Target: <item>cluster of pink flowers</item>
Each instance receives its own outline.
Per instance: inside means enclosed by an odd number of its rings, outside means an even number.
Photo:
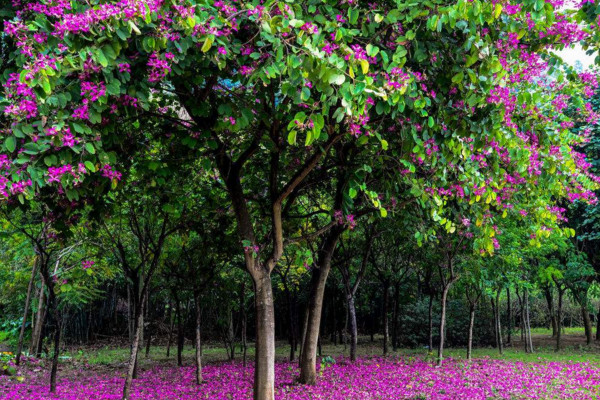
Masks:
[[[386,73],[386,85],[392,89],[399,90],[407,86],[410,81],[410,75],[402,70],[401,68],[396,67],[391,70],[389,75]]]
[[[275,371],[275,398],[285,400],[327,399],[332,400],[420,399],[434,400],[475,399],[539,399],[554,398],[588,400],[596,398],[597,388],[600,383],[600,369],[596,364],[584,363],[541,362],[535,363],[502,361],[485,358],[468,361],[446,359],[442,367],[438,367],[418,357],[376,358],[362,358],[353,363],[344,358],[337,358],[333,364],[319,367],[319,377],[315,385],[298,385],[293,383],[299,373],[297,363],[277,363]],[[195,384],[195,371],[193,367],[156,367],[140,372],[139,378],[134,381],[131,399],[178,399],[183,400],[210,399],[219,400],[252,398],[253,366],[244,367],[239,362],[206,365],[203,369],[204,385]],[[0,382],[3,388],[3,399],[8,400],[31,398],[31,393],[36,393],[36,398],[41,400],[60,399],[95,399],[100,400],[119,399],[124,378],[113,372],[92,373],[87,369],[71,376],[59,376],[56,395],[49,394],[46,374],[33,374],[26,376],[22,383],[0,375]]]
[[[77,119],[85,120],[89,120],[89,109],[88,104],[83,104],[83,105],[74,109],[72,114],[72,118]]]
[[[90,101],[95,102],[101,97],[105,95],[106,91],[105,82],[100,82],[96,83],[87,81],[83,81],[81,84],[81,95]]]
[[[369,62],[370,63],[375,64],[376,62],[376,57],[369,57],[367,54],[366,50],[361,46],[357,44],[350,45],[351,52],[353,53],[349,54],[348,54],[344,57],[346,61],[350,60],[352,58],[359,61],[361,60],[365,60]]]
[[[156,82],[160,81],[165,77],[171,72],[171,68],[168,60],[173,58],[173,55],[170,53],[165,54],[164,58],[161,58],[157,52],[155,52],[149,57],[148,64],[149,70],[149,74],[148,78],[149,82]]]
[[[250,246],[246,246],[244,247],[244,251],[247,253],[251,253],[258,254],[260,249],[261,248],[257,245],[254,245]]]
[[[355,216],[351,214],[346,215],[344,216],[342,211],[337,209],[334,213],[334,217],[336,221],[339,225],[347,225],[348,229],[352,230],[355,228],[356,224]]]
[[[158,10],[162,4],[162,0],[119,0],[115,2],[100,4],[81,13],[72,13],[70,3],[63,1],[53,2],[48,4],[37,2],[25,5],[24,9],[29,11],[54,17],[58,19],[54,26],[53,36],[61,38],[69,34],[80,34],[89,32],[92,28],[112,18],[115,18],[125,22],[145,17],[148,9],[151,12]]]
[[[57,167],[49,167],[47,173],[48,177],[47,182],[50,183],[57,182],[55,183],[60,183],[63,176],[68,175],[72,176],[76,181],[81,178],[81,175],[85,174],[87,171],[83,163],[80,163],[77,168],[69,164],[64,165]]]
[[[309,22],[307,22],[303,24],[300,29],[310,34],[318,34],[318,27],[315,25]]]
[[[9,105],[4,109],[4,113],[12,116],[18,119],[22,118],[26,119],[35,118],[38,114],[37,97],[33,89],[25,83],[20,81],[19,74],[14,73],[10,75],[4,87],[5,89],[6,97],[13,100],[13,104]]]
[[[84,260],[80,263],[82,264],[82,269],[88,269],[92,267],[95,263],[94,261],[90,260]]]
[[[102,176],[108,178],[112,180],[113,179],[119,180],[122,178],[122,174],[119,172],[113,169],[109,164],[106,164],[101,168]]]

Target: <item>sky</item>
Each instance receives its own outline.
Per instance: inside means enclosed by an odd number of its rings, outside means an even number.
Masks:
[[[593,54],[592,56],[585,54],[584,50],[579,46],[575,48],[571,49],[566,49],[555,53],[562,57],[565,62],[574,67],[575,62],[579,60],[582,63],[583,67],[587,69],[591,65],[593,65],[595,57]]]

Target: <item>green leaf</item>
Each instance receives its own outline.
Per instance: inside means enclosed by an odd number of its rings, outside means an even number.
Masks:
[[[46,76],[42,76],[40,83],[45,93],[48,95],[51,93],[51,86],[49,80]]]
[[[117,32],[117,34],[121,40],[126,41],[129,36],[130,36],[129,32],[126,31],[121,28],[118,28],[116,32]]]
[[[202,52],[206,53],[211,47],[214,41],[213,37],[211,36],[207,36],[203,45],[201,49]]]
[[[452,77],[452,82],[454,83],[458,83],[462,82],[462,81],[464,77],[464,73],[462,72],[460,72],[458,73]]]
[[[294,130],[293,130],[289,132],[288,137],[288,142],[290,145],[294,145],[296,144],[296,140],[297,132]]]
[[[84,164],[85,165],[87,170],[93,173],[94,172],[96,172],[96,169],[94,165],[91,161],[85,161]]]
[[[141,34],[141,32],[135,23],[131,20],[130,21],[129,19],[128,24],[135,33],[139,35]]]
[[[89,153],[94,154],[96,153],[96,150],[92,143],[87,142],[89,143],[85,143],[85,148]]]
[[[10,136],[5,140],[4,144],[8,152],[14,152],[16,148],[16,139],[12,136]]]
[[[502,11],[503,7],[500,3],[496,3],[494,13],[494,17],[497,19],[500,15]]]
[[[345,81],[345,76],[342,74],[333,74],[329,77],[328,82],[330,83],[334,83],[338,85],[342,85]]]
[[[99,64],[104,67],[106,68],[108,65],[108,61],[105,55],[102,50],[103,49],[96,49],[94,52],[95,57]]]

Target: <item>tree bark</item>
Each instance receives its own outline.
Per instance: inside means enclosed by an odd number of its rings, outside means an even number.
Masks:
[[[58,314],[58,308],[55,304],[55,311],[56,325],[54,337],[54,350],[51,369],[50,380],[50,393],[56,393],[56,383],[58,367],[58,363],[60,350],[60,341],[62,326],[61,319]],[[56,302],[56,299],[53,300]]]
[[[524,322],[525,344],[525,350],[527,353],[531,353],[534,351],[532,342],[531,333],[529,313],[529,299],[528,290],[524,289],[523,297],[524,309]]]
[[[245,295],[246,291],[245,286],[245,282],[243,282],[241,287],[240,294],[240,301],[241,323],[241,334],[242,350],[243,366],[246,367],[247,363],[247,316],[245,304]]]
[[[144,326],[144,314],[142,313],[139,318],[138,320],[136,317],[136,324],[135,331],[133,332],[137,332],[137,323],[141,324],[141,327],[139,332],[139,336],[137,340],[137,344],[138,348],[136,351],[136,355],[135,361],[133,369],[133,379],[137,379],[138,375],[138,370],[139,358],[137,355],[140,351],[140,347],[143,346]],[[134,341],[135,339],[135,334],[134,336]],[[142,307],[143,309],[143,304]]]
[[[182,351],[183,351],[184,339],[183,325],[181,307],[181,303],[178,298],[176,301],[176,308],[177,330],[177,364],[179,367],[183,366]]]
[[[473,333],[475,314],[475,308],[474,306],[470,306],[470,310],[469,327],[468,333],[467,354],[467,360],[470,360],[472,355],[472,354]]]
[[[503,352],[502,332],[501,328],[500,309],[500,291],[499,289],[496,293],[496,315],[495,317],[496,323],[497,341],[499,353],[502,354]]]
[[[327,276],[329,272],[329,266],[324,266],[313,270],[311,282],[311,292],[307,312],[308,316],[307,320],[306,333],[302,349],[300,364],[300,373],[299,382],[305,384],[316,384],[316,359],[318,342],[323,299]]]
[[[196,372],[196,382],[199,386],[203,382],[202,369],[201,350],[202,346],[201,337],[201,316],[200,301],[200,297],[199,293],[195,293],[194,299],[195,303],[196,318],[195,321],[195,350]]]
[[[385,281],[383,291],[383,356],[387,355],[389,350],[389,321],[388,314],[389,292],[389,283]]]
[[[174,317],[172,311],[172,305],[170,305],[169,308],[169,317],[170,323],[168,337],[166,355],[167,359],[170,355],[170,351],[172,339],[172,335],[174,327],[174,321],[175,323]]]
[[[347,302],[349,315],[349,321],[351,338],[350,343],[350,359],[352,362],[356,361],[357,339],[358,334],[357,331],[357,325],[356,312],[354,300],[353,296],[349,295],[347,298]]]
[[[305,339],[303,343],[300,365],[300,375],[298,381],[304,384],[314,384],[316,381],[316,355],[319,336],[320,324],[324,293],[327,279],[331,266],[331,259],[339,238],[344,229],[339,228],[333,228],[325,239],[323,247],[320,251],[318,261],[319,268],[314,268],[311,281],[311,288],[307,312],[308,316]]]
[[[399,345],[399,338],[398,325],[399,303],[399,282],[394,285],[393,303],[392,320],[392,347],[393,351],[396,351]]]
[[[439,333],[440,337],[438,349],[438,358],[437,362],[438,366],[441,366],[443,362],[443,355],[445,336],[445,330],[446,308],[447,296],[450,286],[451,285],[447,285],[443,288],[442,295],[441,304],[440,327],[440,331]]]
[[[288,306],[288,312],[289,336],[288,338],[290,346],[289,361],[293,362],[295,358],[295,350],[297,338],[296,337],[296,332],[294,314],[294,304],[291,292],[286,282],[284,282],[284,287],[286,294]]]
[[[587,303],[584,301],[582,301],[581,310],[584,326],[586,338],[586,342],[589,346],[590,345],[592,341],[592,325],[591,321],[587,307]]]
[[[557,317],[557,327],[556,342],[556,346],[555,351],[559,351],[561,347],[562,326],[562,322],[563,316],[562,318],[563,298],[564,290],[561,289],[561,287],[557,287],[558,289],[558,294]]]
[[[150,330],[148,330],[146,342],[146,350],[145,357],[148,358],[149,356],[151,345],[151,341],[152,335]]]
[[[428,317],[429,328],[428,331],[428,347],[430,354],[433,350],[433,297],[434,297],[433,293],[430,293],[429,296]]]
[[[254,279],[255,293],[256,323],[255,377],[254,380],[254,400],[274,400],[274,387],[275,373],[274,369],[275,359],[275,322],[273,297],[271,279],[269,274],[264,272],[259,280]]]
[[[554,310],[553,300],[551,290],[548,286],[544,288],[544,293],[547,303],[549,311],[550,319],[550,323],[552,331],[552,337],[554,338],[556,335],[557,326],[556,325],[556,318]]]
[[[39,349],[41,340],[42,331],[45,319],[47,307],[46,306],[46,300],[45,285],[42,279],[38,300],[38,306],[36,314],[35,323],[32,334],[32,340],[30,348],[30,354],[35,354],[36,357],[39,357],[40,353]]]
[[[143,328],[144,304],[144,300],[142,297],[142,300],[136,309],[137,318],[136,319],[133,341],[131,345],[131,349],[126,378],[123,390],[122,400],[129,400],[132,382],[134,378],[137,367],[138,352]]]
[[[19,337],[15,363],[16,363],[17,367],[20,363],[21,355],[23,347],[23,343],[26,324],[27,318],[29,311],[32,291],[35,280],[35,276],[37,272],[38,261],[36,257],[29,282],[27,291],[25,304],[22,322]]]
[[[597,314],[596,321],[596,341],[600,341],[600,308],[599,306],[599,310]]]
[[[230,309],[229,312],[228,324],[227,337],[227,343],[229,347],[228,354],[229,352],[229,357],[230,361],[234,360],[235,358],[235,336],[233,324],[233,309]]]
[[[513,318],[512,314],[512,310],[510,292],[510,288],[508,287],[506,288],[507,300],[507,318],[508,322],[507,327],[507,339],[506,346],[511,346],[512,344],[511,333],[512,335],[512,318]]]
[[[497,323],[497,318],[496,305],[493,297],[490,297],[490,303],[492,311],[493,321],[494,342],[494,347],[499,348],[498,334]]]
[[[516,287],[515,290],[518,299],[520,315],[519,314],[520,335],[521,341],[524,342],[525,340],[524,331],[525,333],[524,312],[525,308],[524,307],[524,303],[519,291],[518,287]]]
[[[308,326],[309,317],[309,313],[308,306],[304,314],[304,321],[302,327],[302,332],[300,344],[299,359],[298,357],[299,363],[299,368],[302,364],[302,355],[304,348],[304,344],[306,339]]]

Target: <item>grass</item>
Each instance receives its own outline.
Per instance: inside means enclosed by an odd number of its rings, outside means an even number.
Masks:
[[[563,328],[563,334],[568,335],[585,335],[584,327],[567,327]],[[537,335],[546,335],[551,336],[552,332],[552,330],[547,328],[532,328],[531,330],[532,334]]]
[[[591,347],[578,345],[567,347],[556,353],[553,346],[540,347],[536,345],[534,353],[526,353],[520,345],[503,349],[503,354],[499,354],[498,350],[494,348],[473,348],[473,358],[486,357],[511,361],[536,362],[590,362],[600,364],[600,354]],[[129,356],[129,347],[104,346],[99,348],[82,348],[63,352],[63,359],[92,365],[115,366],[126,363]],[[175,363],[177,352],[176,346],[171,346],[170,358],[166,356],[166,346],[152,346],[148,359],[145,355],[145,347],[140,353],[140,360],[142,364],[159,363]],[[203,362],[218,362],[227,360],[227,354],[224,348],[213,344],[207,344],[203,349]],[[365,337],[359,346],[357,352],[359,356],[382,355],[381,341],[377,340],[372,343]],[[413,349],[400,349],[395,352],[390,352],[390,356],[428,356],[433,358],[437,356],[437,349],[430,355],[425,348],[415,348]],[[324,344],[322,348],[322,356],[336,356],[349,355],[349,346],[340,345]],[[444,356],[463,360],[466,356],[466,348],[449,348],[444,350]],[[183,354],[184,364],[188,365],[193,363],[195,349],[188,344],[184,347]],[[289,355],[290,346],[282,342],[276,348],[276,356],[280,359],[286,359]],[[249,343],[247,353],[250,360],[254,355],[253,343]],[[236,346],[236,359],[241,358],[240,347]],[[551,334],[546,330],[539,330],[540,334]],[[567,331],[567,335],[580,331],[575,330]]]

